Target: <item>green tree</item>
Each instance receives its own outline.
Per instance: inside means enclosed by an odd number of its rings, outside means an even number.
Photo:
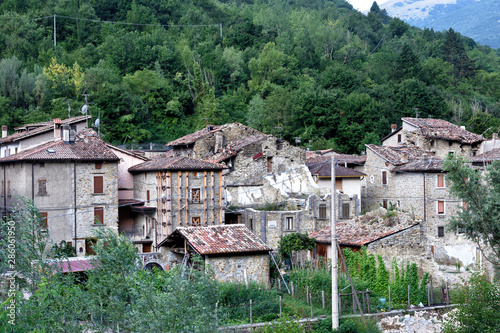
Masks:
[[[485,166],[483,171],[476,169],[462,157],[452,156],[448,156],[443,165],[443,170],[447,171],[447,181],[450,182],[449,190],[451,195],[466,203],[465,208],[458,211],[456,216],[451,217],[448,224],[449,229],[455,231],[460,230],[464,232],[465,237],[474,242],[481,248],[484,256],[491,262],[500,265],[500,208],[499,204],[500,184],[500,161],[494,161],[489,165]]]
[[[477,69],[474,63],[468,56],[466,52],[465,47],[461,39],[459,34],[455,32],[451,27],[446,35],[446,39],[444,43],[442,52],[443,56],[443,59],[450,63],[454,66],[454,75],[458,81],[464,77],[471,77],[475,75]]]
[[[292,233],[281,237],[278,243],[279,249],[279,253],[282,258],[289,258],[292,252],[292,251],[313,250],[316,244],[314,239],[309,238],[307,234],[297,233]]]

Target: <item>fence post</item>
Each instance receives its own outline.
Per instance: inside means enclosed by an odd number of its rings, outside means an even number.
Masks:
[[[215,307],[215,313],[216,325],[218,328],[218,302],[216,302]]]
[[[389,301],[388,306],[388,311],[391,311],[391,288],[389,285],[388,290],[388,296],[389,298],[388,303]]]
[[[410,296],[410,285],[408,285],[408,309],[409,309],[411,305]]]
[[[309,303],[309,286],[306,286],[306,303]]]
[[[281,293],[281,281],[282,280],[278,279],[278,289]]]
[[[294,285],[292,280],[291,285],[291,293],[293,299],[295,297],[294,292]]]
[[[325,293],[322,289],[322,308],[325,309]]]
[[[370,311],[370,293],[368,288],[366,291],[366,292],[367,308],[369,314]]]
[[[250,298],[250,324],[253,324],[252,309],[252,301]]]
[[[313,309],[312,296],[310,299],[311,316],[311,319],[315,318],[313,316]]]
[[[280,318],[282,318],[282,296],[279,296],[279,300],[280,314]]]

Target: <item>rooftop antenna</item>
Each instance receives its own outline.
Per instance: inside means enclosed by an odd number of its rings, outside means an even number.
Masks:
[[[71,118],[71,108],[69,100],[67,100],[68,108],[68,118]]]
[[[98,117],[95,121],[95,127],[97,127],[98,131],[98,135],[101,136],[100,129],[100,111]]]

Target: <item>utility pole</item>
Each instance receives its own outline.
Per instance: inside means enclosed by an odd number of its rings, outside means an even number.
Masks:
[[[54,19],[53,23],[54,27],[53,29],[54,31],[54,49],[56,49],[56,14],[53,15]]]
[[[339,327],[339,320],[338,297],[338,257],[337,244],[336,221],[336,200],[335,177],[335,156],[332,156],[331,161],[331,191],[332,189],[331,198],[331,214],[330,218],[331,222],[331,238],[332,260],[332,329],[334,330]]]

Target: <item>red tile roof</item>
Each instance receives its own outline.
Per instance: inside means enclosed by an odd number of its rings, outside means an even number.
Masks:
[[[200,255],[221,254],[236,254],[266,252],[273,250],[243,224],[235,224],[233,225],[226,225],[202,227],[182,227],[178,228],[167,238],[159,244],[161,246],[168,243],[168,241],[176,237],[180,236],[186,239],[189,245]]]
[[[423,136],[430,139],[442,139],[451,141],[455,141],[466,144],[470,144],[486,140],[483,136],[472,133],[456,125],[442,119],[426,118],[407,118],[402,118],[402,121],[420,128]]]
[[[173,170],[221,170],[226,168],[220,164],[188,157],[180,156],[182,157],[166,157],[162,154],[152,158],[151,160],[134,166],[128,169],[129,172],[133,173],[150,171]]]
[[[321,177],[331,177],[331,156],[324,156],[322,157],[329,157],[323,160],[319,158],[311,159],[307,160],[306,164],[310,171],[312,175],[317,175]],[[335,170],[335,178],[346,177],[362,177],[367,175],[354,169],[344,167],[342,166],[336,165]]]
[[[218,125],[208,125],[205,128],[177,139],[166,144],[167,147],[170,146],[188,145],[209,134],[215,132],[222,126]]]
[[[367,144],[366,147],[371,150],[376,154],[384,159],[394,165],[401,165],[410,161],[421,159],[425,152],[417,146],[410,144],[406,144],[394,146],[383,146],[371,144]],[[430,153],[427,154],[431,155]]]
[[[364,246],[383,238],[397,233],[414,227],[418,225],[417,223],[410,226],[406,225],[400,225],[390,228],[381,228],[377,230],[374,230],[368,226],[362,224],[350,222],[337,222],[337,237],[339,245],[350,246]],[[309,235],[310,238],[314,238],[317,242],[331,244],[331,227],[327,227]]]
[[[394,167],[391,171],[400,172],[442,172],[443,160],[432,156],[426,159],[422,159],[414,160],[405,164]]]
[[[92,129],[85,129],[76,134],[74,143],[68,143],[59,139],[39,145],[33,148],[27,149],[20,152],[0,159],[0,163],[16,161],[50,161],[67,160],[90,161],[118,161],[119,159],[106,145]]]
[[[223,150],[209,157],[206,161],[212,161],[218,163],[225,160],[230,157],[237,155],[239,151],[252,144],[263,141],[269,137],[266,135],[251,135],[240,140],[229,144],[224,147]]]
[[[51,268],[56,272],[68,273],[69,272],[78,272],[90,270],[96,267],[95,266],[94,259],[90,258],[71,258],[60,260],[56,260],[48,264],[50,268]]]
[[[23,130],[23,131],[12,134],[4,138],[0,138],[0,143],[7,143],[17,141],[21,139],[55,129],[54,128],[54,121],[48,121],[50,122],[45,122],[34,124],[26,124],[22,126],[14,128],[17,130]],[[79,122],[84,121],[91,118],[91,116],[78,116],[80,117],[75,117],[62,120],[59,120],[61,125],[78,123]],[[26,130],[33,127],[37,127],[32,129]]]
[[[482,154],[476,155],[475,157],[471,158],[471,162],[474,164],[486,163],[490,163],[493,161],[500,160],[500,148],[497,148],[486,152]]]

